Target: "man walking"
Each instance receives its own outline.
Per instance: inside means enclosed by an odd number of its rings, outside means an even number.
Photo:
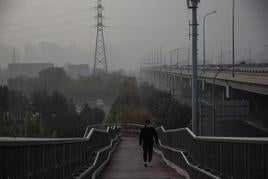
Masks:
[[[158,136],[156,131],[154,127],[151,126],[151,124],[150,120],[146,120],[145,123],[145,125],[143,129],[141,129],[139,137],[139,144],[143,146],[143,152],[144,165],[145,167],[149,166],[150,167],[152,166],[151,163],[153,151],[153,147],[154,141],[157,145],[158,143]]]

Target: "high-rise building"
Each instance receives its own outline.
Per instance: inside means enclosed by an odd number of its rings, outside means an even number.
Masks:
[[[25,77],[29,78],[30,77],[36,77],[38,76],[40,71],[50,68],[53,68],[54,66],[54,64],[50,63],[11,63],[13,64],[8,64],[8,68],[7,70],[8,74],[8,78]]]

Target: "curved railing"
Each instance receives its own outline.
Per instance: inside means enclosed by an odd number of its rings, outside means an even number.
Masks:
[[[76,178],[85,173],[85,171],[91,171],[86,175],[94,174],[95,169],[99,167],[105,158],[108,157],[109,153],[119,140],[118,135],[118,129],[114,127],[107,127],[106,130],[91,129],[88,135],[84,138],[55,139],[21,138],[0,138],[0,179],[11,179],[15,178],[24,179],[28,179],[32,178],[37,179],[44,179],[48,178],[53,179],[57,179]]]
[[[27,179],[32,178],[44,179],[48,178],[53,179],[76,178],[77,179],[91,178],[93,179],[99,175],[101,171],[107,163],[120,140],[120,135],[129,136],[138,136],[140,131],[143,126],[138,124],[102,124],[102,125],[88,126],[83,138],[57,139],[31,139],[21,138],[17,139],[5,138],[0,138],[0,179],[15,178],[23,178]],[[268,179],[268,138],[241,138],[219,137],[199,137],[194,135],[188,128],[169,130],[160,127],[156,129],[159,137],[159,145],[154,146],[155,151],[160,154],[166,163],[187,178],[198,179]]]
[[[196,179],[201,178],[246,179],[264,179],[268,178],[268,138],[241,138],[219,137],[199,137],[194,135],[188,128],[171,130],[165,130],[162,126],[161,128],[157,128],[157,130],[161,144],[159,148],[164,154],[165,157],[174,164],[186,170],[190,177]]]
[[[162,127],[156,128],[159,138],[159,145],[155,145],[155,151],[161,155],[168,165],[172,167],[187,178],[200,179],[254,179],[252,178],[264,179],[268,178],[268,138],[243,138],[221,137],[203,137],[195,136],[190,129],[186,128],[170,130],[166,130]],[[119,127],[122,135],[129,135],[129,134],[137,136],[140,130],[143,126],[135,124],[112,124]]]
[[[95,155],[91,165],[83,171],[76,177],[74,178],[79,179],[89,179],[87,178],[95,179],[98,175],[99,177],[100,173],[110,159],[112,154],[116,148],[119,142],[118,128],[114,126],[108,126],[107,124],[107,129],[111,128],[112,130],[113,128],[113,133],[109,136],[110,140],[109,145],[102,147],[95,151]],[[97,127],[102,125],[97,125],[93,128],[91,128],[89,134],[88,132],[88,136],[92,135],[93,133],[93,131],[100,131],[100,129],[97,129]]]
[[[136,124],[125,124],[119,123],[116,123],[112,124],[100,124],[92,125],[87,127],[85,133],[84,132],[84,137],[86,137],[89,133],[92,128],[101,129],[106,129],[108,127],[115,127],[119,128],[122,135],[138,135],[140,131],[140,130],[143,126],[144,125]]]

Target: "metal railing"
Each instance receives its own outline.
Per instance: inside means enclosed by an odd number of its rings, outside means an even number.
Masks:
[[[90,126],[87,127],[85,133],[84,132],[84,137],[87,136],[92,128],[101,129],[107,129],[105,128],[113,126],[115,127],[119,129],[119,130],[122,135],[138,135],[140,131],[143,126],[144,125],[136,124],[125,124],[115,123],[113,124],[98,124]]]
[[[157,131],[159,138],[159,145],[155,145],[155,151],[162,155],[163,159],[172,167],[177,170],[187,178],[198,179],[264,179],[268,178],[268,138],[243,138],[221,137],[198,137],[193,134],[190,129],[186,128],[171,130],[166,130],[162,127],[158,127]],[[139,135],[140,129],[144,126],[133,124],[117,124],[120,130],[123,135]]]
[[[93,179],[99,175],[101,171],[107,163],[120,140],[120,135],[129,136],[138,136],[140,131],[143,126],[136,124],[106,124],[104,125],[97,125],[88,127],[83,138],[65,139],[18,139],[8,139],[4,138],[0,139],[0,179],[10,179],[17,178],[28,179],[33,178],[44,179],[49,178],[53,179],[74,178],[78,179],[91,178]],[[155,151],[160,154],[167,164],[178,171],[187,178],[198,179],[264,179],[268,178],[268,138],[247,138],[213,137],[200,137],[196,136],[187,128],[171,130],[166,130],[161,126],[157,131],[159,138],[159,145],[155,145]]]
[[[219,137],[196,137],[188,128],[173,130],[166,130],[162,127],[157,129],[162,146],[160,145],[159,149],[162,150],[167,159],[186,170],[190,177],[195,179],[204,178],[243,179],[264,179],[268,178],[268,138],[241,138]]]
[[[118,143],[118,129],[114,127],[108,127],[106,131],[95,129],[92,128],[85,138],[56,139],[18,138],[0,138],[0,179],[47,179],[45,178],[55,179],[76,178],[86,171],[90,173],[94,173],[94,170],[99,167],[107,155],[98,154],[102,156],[96,158],[103,158],[95,163],[96,154],[104,152],[98,152],[105,148],[107,152],[111,148],[107,148],[112,142],[114,147],[116,141]]]
[[[98,176],[99,176],[101,172],[110,159],[112,154],[116,148],[119,142],[120,142],[118,132],[118,128],[114,126],[111,126],[112,129],[117,129],[109,136],[110,140],[109,145],[106,146],[101,148],[95,152],[95,156],[93,162],[91,166],[82,172],[76,177],[74,178],[79,179],[87,179],[89,178],[94,179]],[[92,128],[91,130],[100,130],[98,129]],[[99,127],[102,125],[98,125],[94,127]],[[106,127],[109,128],[110,126]]]

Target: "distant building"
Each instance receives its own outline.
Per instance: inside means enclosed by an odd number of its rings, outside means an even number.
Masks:
[[[74,79],[78,79],[80,77],[88,76],[90,72],[89,68],[90,67],[86,64],[75,65],[71,64],[68,63],[64,65],[64,70],[68,76]]]
[[[25,44],[24,47],[24,59],[27,60],[34,60],[39,59],[39,57],[38,48],[35,46],[31,44]]]
[[[55,66],[51,63],[11,63],[13,64],[8,64],[8,70],[7,68],[8,74],[8,78],[25,77],[38,77],[40,71],[51,68],[52,68]]]
[[[0,70],[0,86],[4,86],[8,84],[7,83],[6,77],[4,71],[1,70],[1,67]]]

